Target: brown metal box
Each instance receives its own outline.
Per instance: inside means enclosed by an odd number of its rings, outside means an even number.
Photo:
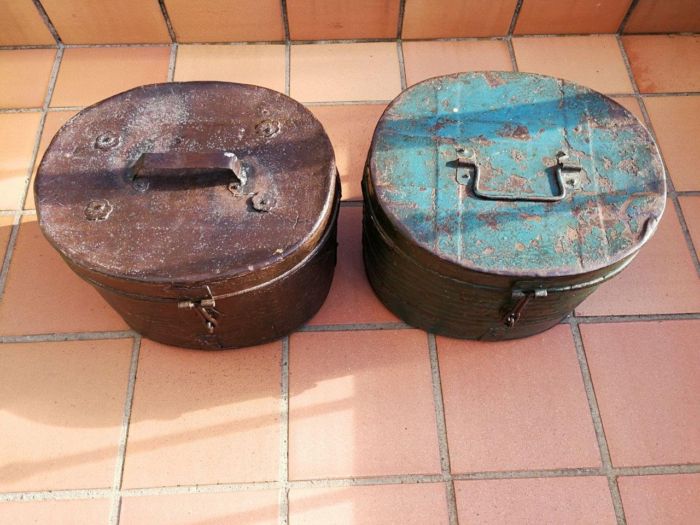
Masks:
[[[212,349],[248,346],[283,337],[315,314],[328,293],[336,261],[336,226],[340,191],[332,146],[320,123],[300,104],[278,92],[256,86],[219,82],[186,82],[144,86],[119,94],[81,111],[57,133],[42,160],[35,183],[37,211],[42,232],[77,274],[93,285],[133,329],[154,340],[178,346]]]

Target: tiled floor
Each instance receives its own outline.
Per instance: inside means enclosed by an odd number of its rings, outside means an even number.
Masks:
[[[600,35],[449,41],[251,45],[200,45],[0,50],[0,294],[0,523],[334,524],[547,523],[697,523],[700,505],[700,183],[696,161],[700,132],[700,45],[696,36],[629,36]],[[522,70],[550,74],[581,82],[615,97],[655,131],[671,178],[666,212],[657,234],[627,270],[588,299],[569,321],[541,335],[515,342],[490,344],[435,338],[405,326],[376,299],[364,276],[361,254],[360,176],[372,131],[386,104],[406,86],[432,76],[470,69]],[[254,83],[284,91],[304,102],[325,126],[335,146],[344,192],[339,228],[339,261],[328,301],[306,327],[280,342],[240,351],[206,353],[165,347],[134,335],[90,286],[76,278],[43,238],[36,223],[30,180],[53,133],[80,108],[133,85],[170,80],[216,79]],[[414,2],[406,20],[419,16],[427,2]],[[491,25],[501,23],[484,3],[483,13]]]

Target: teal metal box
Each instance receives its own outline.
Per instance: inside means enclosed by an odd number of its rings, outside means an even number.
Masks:
[[[571,82],[535,74],[504,72],[480,72],[437,77],[411,87],[392,102],[376,126],[363,181],[364,205],[363,247],[367,275],[377,295],[396,314],[410,324],[440,334],[462,338],[494,340],[529,336],[557,324],[600,284],[618,273],[629,263],[654,232],[665,207],[665,176],[658,149],[649,133],[633,115],[610,98]]]

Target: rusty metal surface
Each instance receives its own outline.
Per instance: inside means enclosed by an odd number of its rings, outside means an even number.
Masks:
[[[369,157],[372,188],[388,220],[415,243],[443,259],[472,270],[507,275],[551,276],[583,273],[608,266],[636,251],[654,231],[665,206],[665,177],[655,143],[637,119],[613,100],[579,85],[540,75],[504,72],[458,74],[429,80],[407,90],[391,104],[377,125]]]
[[[41,163],[35,185],[38,217],[44,234],[76,273],[94,285],[136,331],[161,342],[198,348],[228,348],[254,344],[283,336],[314,314],[328,293],[335,263],[335,226],[340,195],[332,146],[321,125],[306,108],[284,95],[261,87],[219,82],[188,82],[144,86],[112,97],[78,113],[56,134]]]
[[[80,266],[104,275],[139,281],[185,283],[238,276],[271,266],[291,267],[314,247],[328,220],[333,200],[336,171],[332,148],[322,126],[302,105],[279,93],[260,87],[217,82],[189,82],[146,86],[120,94],[78,113],[56,134],[40,165],[35,186],[39,219],[45,235],[60,252]],[[144,176],[133,180],[131,171],[144,154],[161,154],[160,168],[185,154],[235,154],[246,182],[237,190],[229,185],[241,182],[227,170],[203,165],[166,177]],[[111,212],[102,220],[85,221],[86,210],[93,200],[105,201]],[[257,210],[254,203],[262,198],[268,202],[268,210]]]
[[[428,80],[407,90],[389,106],[375,129],[363,182],[364,206],[363,251],[368,278],[378,296],[392,311],[409,324],[452,337],[488,340],[511,339],[536,334],[558,323],[601,284],[624,269],[655,230],[665,206],[665,176],[655,143],[635,117],[609,98],[581,86],[554,78],[522,73],[489,72],[452,75]]]

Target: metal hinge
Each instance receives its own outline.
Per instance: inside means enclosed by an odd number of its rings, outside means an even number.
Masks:
[[[530,301],[535,298],[547,297],[548,293],[546,289],[539,289],[524,291],[520,289],[513,289],[512,294],[512,298],[518,298],[517,302],[510,309],[504,316],[503,321],[507,328],[512,328],[517,324],[521,317],[522,313]]]
[[[192,309],[197,312],[202,319],[209,334],[213,334],[217,326],[220,312],[216,310],[216,302],[209,287],[209,286],[206,287],[210,297],[199,300],[186,300],[178,302],[178,308],[183,309]]]

